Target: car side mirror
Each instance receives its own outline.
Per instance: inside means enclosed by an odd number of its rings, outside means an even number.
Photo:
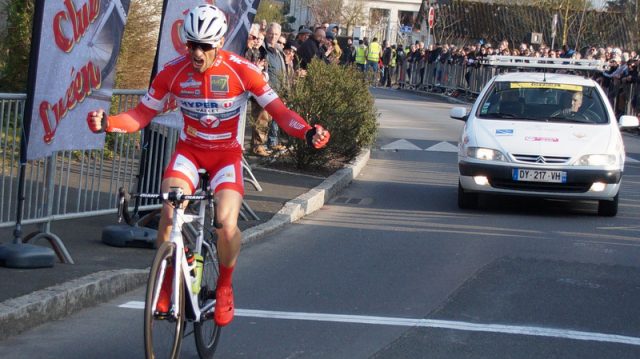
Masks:
[[[455,107],[450,110],[450,117],[454,119],[465,121],[467,121],[468,117],[467,110],[465,107]]]
[[[638,117],[634,116],[626,115],[622,115],[624,116],[621,116],[618,122],[619,129],[620,128],[627,128],[638,127],[639,125],[639,121]]]

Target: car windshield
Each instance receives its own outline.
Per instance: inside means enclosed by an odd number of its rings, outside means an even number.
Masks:
[[[496,82],[484,98],[479,108],[477,117],[485,119],[514,119],[547,122],[602,124],[608,123],[608,118],[601,97],[595,87],[576,85],[545,83],[517,82]]]

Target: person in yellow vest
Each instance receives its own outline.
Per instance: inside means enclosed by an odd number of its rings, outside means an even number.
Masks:
[[[366,57],[367,47],[365,44],[363,40],[358,40],[359,45],[356,49],[355,62],[358,69],[363,72],[366,70],[366,66],[367,62]]]
[[[368,78],[372,79],[371,84],[374,88],[377,84],[378,73],[379,67],[379,63],[381,55],[382,48],[378,41],[377,37],[374,37],[372,41],[369,45],[367,51],[367,64],[366,69]],[[373,77],[371,78],[369,73],[370,71],[373,73]]]

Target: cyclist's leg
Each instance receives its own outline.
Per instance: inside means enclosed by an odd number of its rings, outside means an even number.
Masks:
[[[167,203],[164,203],[162,208],[160,220],[158,226],[158,232],[156,244],[158,249],[162,243],[168,240],[172,227],[172,219],[173,209],[171,205]],[[162,192],[168,192],[173,188],[177,187],[181,188],[185,194],[192,194],[192,190],[188,181],[178,177],[165,177],[162,182],[161,189]],[[186,207],[186,204],[182,205]]]
[[[223,226],[217,232],[217,245],[219,260],[219,275],[216,290],[216,303],[214,317],[217,325],[224,326],[232,321],[234,314],[234,309],[232,285],[232,274],[235,267],[241,246],[241,234],[237,223],[244,192],[244,185],[242,173],[242,152],[221,152],[217,162],[207,170],[212,174],[211,187],[216,192],[216,202],[217,220]]]
[[[217,244],[219,259],[221,264],[227,267],[234,267],[237,260],[241,245],[241,233],[237,225],[237,221],[242,203],[242,195],[237,191],[230,189],[222,189],[216,193],[217,207],[217,219],[222,224],[222,228],[217,230],[218,239]]]
[[[172,188],[179,187],[186,194],[192,194],[197,186],[199,181],[198,169],[201,168],[198,160],[197,153],[188,146],[179,142],[170,162],[165,171],[161,187],[161,192],[169,192]],[[164,241],[168,240],[171,231],[172,217],[172,207],[168,204],[164,202],[158,229],[158,233],[157,242],[158,248]]]

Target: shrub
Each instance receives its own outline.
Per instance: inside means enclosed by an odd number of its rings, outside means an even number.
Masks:
[[[280,91],[283,99],[291,109],[297,112],[312,125],[320,124],[330,131],[332,137],[327,147],[321,150],[310,149],[304,141],[296,139],[290,139],[289,143],[293,146],[292,157],[297,168],[308,169],[315,167],[334,167],[336,163],[343,164],[352,160],[359,154],[362,149],[370,146],[374,143],[377,131],[377,122],[378,114],[374,104],[374,99],[364,82],[362,73],[353,67],[347,67],[325,63],[315,59],[308,67],[306,76],[298,79],[288,90]]]

